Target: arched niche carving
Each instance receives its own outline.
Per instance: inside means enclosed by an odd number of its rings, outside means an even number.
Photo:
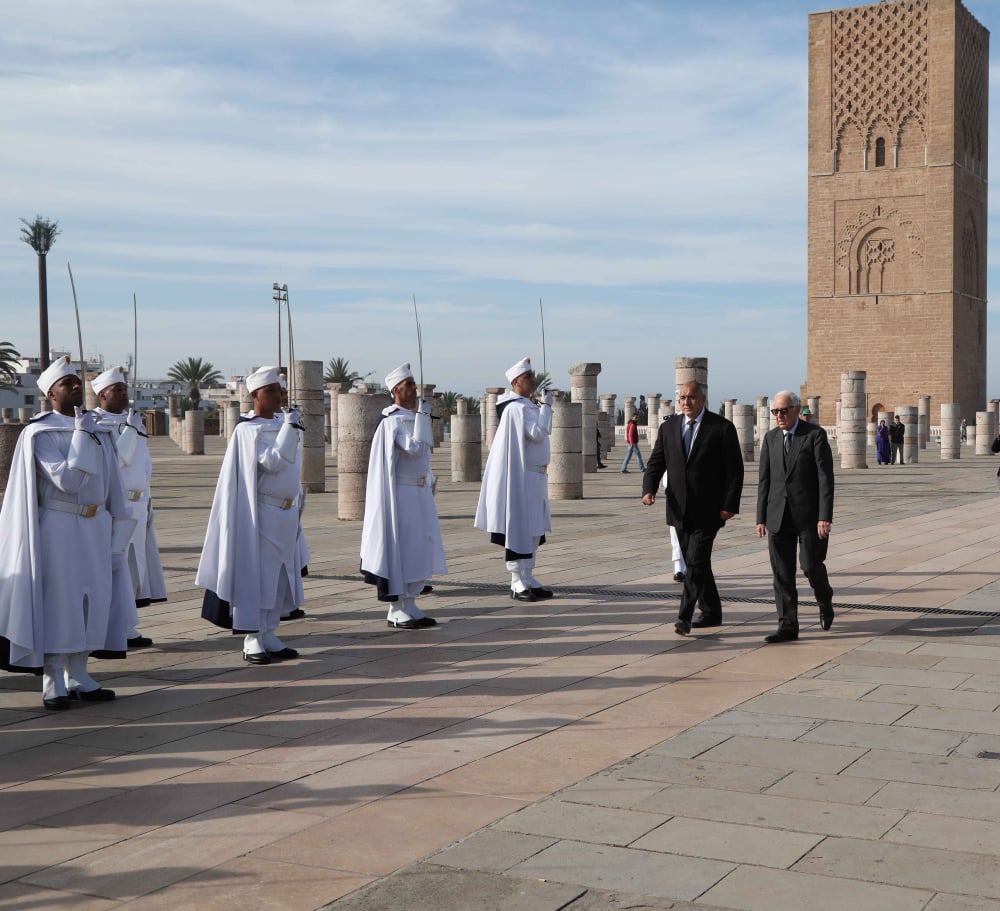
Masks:
[[[861,130],[855,122],[849,120],[842,125],[837,137],[836,158],[838,171],[859,171],[865,168],[865,140]]]

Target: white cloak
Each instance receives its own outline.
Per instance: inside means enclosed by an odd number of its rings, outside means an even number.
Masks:
[[[277,451],[276,438],[283,419],[255,418],[238,423],[228,445],[218,481],[195,583],[207,591],[202,616],[225,628],[250,633],[261,631],[263,615],[276,610],[285,615],[304,602],[300,565],[297,560],[301,458],[298,451],[294,462],[287,462]],[[260,497],[292,500],[288,510],[264,501]],[[210,615],[210,595],[219,603],[223,616]]]
[[[127,556],[136,604],[142,606],[167,600],[167,595],[154,525],[154,512],[151,501],[150,483],[152,475],[152,462],[145,433],[139,433],[135,453],[130,465],[124,465],[119,456],[119,467],[132,515],[137,522],[128,546]],[[105,427],[115,436],[120,434],[127,422],[127,413],[115,414],[96,407],[95,412],[101,425]]]
[[[550,459],[550,437],[539,424],[539,406],[511,391],[498,398],[498,407],[503,406],[497,431],[487,459],[474,525],[479,529],[490,533],[512,553],[526,557],[534,553],[535,541],[551,530],[551,523],[546,474],[530,469],[548,466]]]
[[[434,498],[430,445],[414,440],[415,414],[395,404],[383,410],[383,416],[374,435],[369,458],[364,521],[361,544],[361,569],[367,581],[378,585],[380,600],[396,600],[404,594],[407,583],[423,582],[435,575],[448,573]],[[423,486],[396,482],[403,478],[416,482],[424,478]]]
[[[11,670],[34,670],[42,667],[44,654],[71,654],[87,651],[102,651],[108,656],[124,657],[128,627],[127,589],[113,583],[124,574],[113,573],[111,549],[112,519],[129,517],[111,434],[100,431],[101,473],[92,476],[66,465],[75,419],[48,411],[31,421],[18,438],[0,517],[0,612],[1,664]],[[41,507],[43,500],[100,507],[92,518]]]

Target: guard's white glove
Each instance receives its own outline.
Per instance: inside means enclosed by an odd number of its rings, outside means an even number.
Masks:
[[[139,439],[139,434],[136,428],[131,423],[132,415],[130,411],[130,416],[124,423],[120,425],[120,431],[117,442],[117,450],[120,464],[124,466],[128,466],[132,464],[137,450]]]
[[[137,525],[137,520],[132,518],[113,518],[112,523],[111,546],[112,555],[120,555],[124,554],[134,531]]]
[[[134,409],[130,409],[128,413],[127,422],[129,425],[141,433],[145,433],[145,423],[142,415],[135,412]]]
[[[67,462],[69,467],[83,472],[89,475],[95,475],[99,473],[100,460],[99,443],[96,436],[98,426],[96,418],[93,412],[83,413],[80,408],[76,406],[75,413],[75,429],[71,439]]]
[[[281,458],[290,463],[295,463],[298,451],[299,432],[290,418],[295,412],[285,412],[285,420],[277,435],[276,445]]]
[[[543,397],[539,412],[539,418],[538,423],[540,427],[547,435],[551,435],[553,424],[552,397],[551,393],[546,393]]]
[[[433,430],[430,413],[419,411],[415,417],[415,428],[413,438],[418,442],[433,446],[434,441],[433,436]]]
[[[285,409],[283,415],[285,423],[290,424],[301,424],[301,414],[299,410],[295,409]]]
[[[430,415],[431,413],[431,406],[429,402],[425,400],[421,400],[418,407],[418,411],[425,414]]]

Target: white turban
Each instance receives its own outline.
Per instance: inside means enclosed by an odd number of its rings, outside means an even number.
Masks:
[[[42,394],[46,396],[53,385],[62,378],[68,376],[78,376],[69,356],[65,355],[56,360],[40,374],[37,380],[38,387]]]
[[[124,368],[119,365],[106,370],[90,381],[91,386],[95,394],[99,394],[103,390],[110,386],[119,383],[127,383],[124,373]]]
[[[530,357],[526,357],[507,369],[505,374],[509,383],[513,383],[515,379],[525,373],[532,371]]]
[[[246,385],[249,392],[251,393],[258,389],[269,385],[281,383],[281,376],[279,372],[279,368],[275,366],[262,366],[245,378]]]
[[[413,377],[409,363],[405,363],[396,368],[387,375],[384,380],[386,388],[390,391],[406,379],[412,379]]]

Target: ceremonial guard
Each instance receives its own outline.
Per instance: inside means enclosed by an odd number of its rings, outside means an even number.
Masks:
[[[116,442],[119,467],[132,517],[137,523],[126,551],[127,562],[136,608],[168,600],[154,526],[154,514],[151,502],[150,483],[152,475],[152,464],[142,418],[129,409],[128,387],[122,366],[117,366],[103,372],[90,382],[101,403],[95,411],[100,425],[110,431]],[[128,647],[132,649],[152,646],[152,640],[138,632],[138,614],[133,609],[129,625]]]
[[[43,705],[49,710],[68,710],[71,700],[104,701],[115,699],[115,692],[101,687],[86,671],[90,652],[101,651],[105,657],[126,657],[128,593],[113,578],[123,579],[124,555],[132,528],[111,433],[99,425],[95,413],[82,411],[84,386],[66,355],[49,366],[37,379],[39,390],[51,401],[53,410],[35,417],[19,436],[0,517],[0,666],[12,671],[43,671]]]
[[[201,615],[214,624],[244,635],[243,659],[254,665],[298,658],[297,650],[287,647],[275,634],[281,618],[304,602],[298,546],[300,480],[299,413],[281,410],[281,385],[277,367],[261,367],[245,379],[254,404],[254,417],[240,419],[230,440],[217,486],[195,583],[206,590]]]
[[[395,402],[386,408],[374,436],[369,459],[364,522],[361,545],[361,570],[366,582],[376,586],[378,600],[388,603],[387,624],[391,628],[412,630],[437,625],[415,603],[431,576],[447,573],[447,569],[434,498],[436,480],[430,468],[433,435],[429,407],[424,402],[417,406],[417,387],[408,363],[392,371],[384,380]]]
[[[511,598],[529,602],[553,597],[553,592],[540,584],[533,574],[538,546],[545,542],[545,533],[552,530],[547,485],[547,469],[550,459],[550,436],[552,428],[552,394],[547,392],[542,398],[540,407],[531,398],[536,385],[530,359],[524,358],[505,372],[513,390],[500,396],[497,402],[499,425],[486,463],[474,526],[490,533],[492,542],[505,548],[506,567],[511,576]]]

